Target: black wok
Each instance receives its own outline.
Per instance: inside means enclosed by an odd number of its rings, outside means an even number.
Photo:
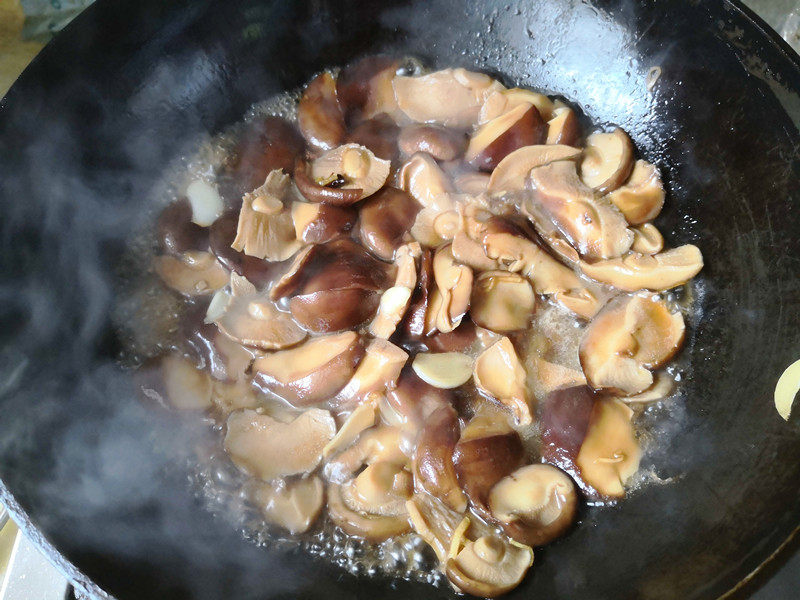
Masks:
[[[0,105],[0,169],[2,250],[0,276],[0,496],[15,517],[82,590],[122,598],[450,598],[451,591],[405,582],[357,577],[302,554],[260,550],[194,500],[174,453],[185,441],[186,427],[136,403],[129,374],[114,366],[121,342],[111,319],[126,236],[152,217],[146,207],[162,167],[185,151],[200,132],[215,132],[238,119],[252,102],[305,82],[316,70],[379,51],[420,56],[432,66],[462,65],[501,74],[510,82],[560,93],[596,122],[619,124],[630,133],[644,157],[661,167],[671,191],[659,225],[671,244],[697,243],[708,264],[693,289],[698,309],[682,364],[685,386],[669,420],[659,421],[665,444],[644,463],[669,484],[651,485],[614,509],[586,509],[580,525],[564,539],[539,553],[532,574],[511,597],[559,599],[713,599],[731,589],[773,553],[800,523],[800,428],[777,417],[770,394],[782,369],[800,356],[800,155],[800,67],[790,49],[739,4],[717,0],[639,2],[557,0],[517,2],[426,0],[267,2],[120,2],[105,0],[91,7],[43,51]],[[651,94],[645,88],[645,76],[652,65],[664,70]]]

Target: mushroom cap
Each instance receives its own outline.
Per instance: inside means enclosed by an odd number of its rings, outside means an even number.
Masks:
[[[345,140],[348,143],[354,143],[366,147],[380,159],[391,160],[395,159],[398,153],[398,137],[400,133],[400,129],[394,121],[387,114],[380,114],[361,123],[350,131]]]
[[[565,145],[556,144],[552,145],[529,145],[518,149],[510,153],[501,160],[492,172],[487,191],[492,194],[523,190],[530,171],[534,168],[548,164],[555,161],[568,160],[576,160],[581,156],[582,150]]]
[[[604,197],[600,197],[578,178],[575,162],[569,161],[558,161],[532,169],[529,182],[533,190],[533,196],[525,201],[527,205],[534,204],[527,209],[528,215],[542,209],[552,220],[561,232],[582,255],[592,258],[613,258],[621,255],[629,249],[633,241],[633,234],[627,227],[627,223],[621,213]]]
[[[502,85],[487,75],[468,71],[462,68],[446,69],[415,77],[407,76],[397,76],[392,80],[398,107],[412,121],[423,123],[435,123],[450,127],[466,129],[476,123],[483,102],[492,92],[502,89]]]
[[[506,337],[503,337],[479,355],[475,362],[473,378],[478,389],[511,409],[519,425],[527,425],[532,422],[532,418],[526,385],[526,373],[510,340]]]
[[[492,92],[486,99],[479,114],[479,124],[483,124],[505,113],[521,104],[531,104],[537,109],[543,119],[547,120],[551,118],[554,107],[553,101],[545,95],[531,90],[519,88],[503,89]]]
[[[621,186],[628,178],[633,168],[634,159],[633,154],[634,150],[632,142],[628,136],[622,129],[616,128],[612,133],[594,133],[587,138],[584,156],[581,166],[581,179],[585,184],[601,193],[609,193]]]
[[[533,391],[536,397],[543,397],[556,390],[562,388],[569,388],[586,384],[586,379],[582,371],[548,361],[534,355],[531,359],[532,372],[534,387]]]
[[[398,138],[398,145],[403,154],[409,156],[419,152],[427,153],[437,160],[444,161],[454,160],[463,154],[466,148],[467,140],[465,135],[461,132],[434,124],[411,124],[402,129]]]
[[[315,333],[328,333],[356,327],[371,319],[376,313],[380,300],[380,294],[374,291],[357,288],[325,290],[295,296],[290,299],[289,304],[292,315],[297,322],[305,328]]]
[[[586,435],[577,457],[576,462],[583,480],[604,496],[615,498],[625,496],[625,484],[638,470],[641,452],[631,421],[633,414],[632,409],[617,399],[602,399],[594,404]]]
[[[189,250],[207,250],[209,245],[209,233],[207,229],[196,224],[192,221],[192,209],[187,199],[182,198],[164,207],[159,215],[156,226],[159,244],[163,251],[178,255]]]
[[[685,330],[683,318],[680,312],[672,313],[664,301],[648,295],[620,296],[609,302],[592,321],[584,332],[579,351],[580,361],[588,381],[595,389],[604,388],[626,395],[638,394],[652,385],[653,377],[649,370],[660,367],[677,352],[683,341]]]
[[[641,254],[633,252],[618,258],[598,261],[593,263],[581,262],[579,267],[587,276],[625,291],[635,291],[643,289],[658,291],[667,290],[683,284],[692,279],[704,266],[702,254],[696,246],[688,244],[651,255]]]
[[[393,114],[397,111],[393,88],[391,83],[400,64],[398,58],[382,55],[374,55],[365,57],[343,68],[338,75],[336,85],[337,97],[344,112],[347,121],[351,123],[356,122],[360,119],[370,119],[381,113]]]
[[[429,154],[419,152],[410,157],[403,165],[400,170],[397,178],[401,188],[407,192],[420,204],[425,208],[433,209],[438,213],[452,208],[452,201],[448,195],[454,191],[453,185],[449,178]]]
[[[634,239],[631,249],[631,252],[648,255],[654,255],[663,251],[664,241],[663,237],[657,228],[650,223],[645,223],[637,227],[632,228]]]
[[[458,192],[473,195],[480,195],[489,191],[490,174],[472,170],[468,171],[457,172],[453,177],[453,184]]]
[[[336,431],[335,421],[328,411],[317,409],[306,410],[287,424],[268,416],[246,409],[231,414],[228,418],[224,447],[233,462],[242,470],[265,481],[273,480],[281,477],[313,471],[321,461],[323,448],[333,437]]]
[[[167,286],[184,295],[191,296],[212,294],[227,284],[228,274],[226,270],[216,259],[214,255],[208,252],[196,251],[187,251],[179,256],[167,255],[157,256],[154,261],[155,271]]]
[[[506,533],[518,542],[533,546],[541,546],[561,536],[573,524],[577,511],[578,499],[574,483],[568,475],[556,467],[546,464],[533,464],[518,469],[498,482],[491,490],[488,496],[488,506],[494,518],[501,523]]]
[[[522,103],[503,114],[482,125],[470,139],[464,158],[469,163],[480,170],[491,171],[510,153],[522,147],[542,143],[546,127],[538,111],[532,104]]]
[[[581,136],[580,125],[575,111],[568,107],[561,107],[554,110],[552,118],[547,123],[548,128],[546,142],[548,144],[563,144],[569,146],[575,146],[579,141]]]
[[[539,411],[542,436],[542,456],[544,460],[560,467],[574,476],[578,475],[575,461],[588,429],[590,419],[597,396],[594,390],[586,385],[580,385],[574,387],[557,389],[545,396],[540,402]],[[578,478],[578,483],[584,483],[581,487],[585,489],[585,483]]]
[[[363,204],[360,209],[360,238],[363,244],[377,256],[385,260],[393,260],[396,249],[404,242],[420,208],[419,204],[404,191],[396,188],[386,187],[378,192]]]
[[[430,415],[440,408],[448,406],[452,403],[452,392],[446,389],[434,387],[420,378],[410,365],[406,365],[399,376],[395,388],[388,391],[386,395],[386,400],[392,411],[396,413],[405,425],[415,432],[422,428]]]
[[[209,245],[211,250],[221,264],[227,269],[237,274],[245,277],[250,281],[259,286],[263,286],[271,282],[276,275],[280,273],[282,266],[278,263],[272,263],[243,253],[233,249],[231,245],[235,238],[237,230],[239,217],[236,211],[230,210],[225,213],[213,223],[209,229]]]
[[[320,514],[324,498],[324,487],[322,481],[316,476],[290,481],[279,487],[265,482],[259,482],[251,492],[250,496],[252,501],[265,517],[267,521],[288,531],[292,534],[299,534],[308,530]]]
[[[311,163],[311,175],[316,182],[325,181],[331,177],[340,175],[344,177],[345,183],[338,188],[343,190],[354,189],[362,190],[360,198],[365,198],[372,195],[382,187],[388,178],[391,164],[389,160],[384,160],[377,157],[370,149],[355,143],[348,143],[332,149],[328,151]]]
[[[296,238],[308,244],[322,244],[349,232],[355,225],[358,215],[353,208],[335,206],[328,204],[303,202],[297,201],[292,203],[291,214]]]
[[[609,199],[622,213],[631,225],[637,225],[656,219],[664,204],[665,193],[658,169],[654,165],[642,160],[637,160],[626,183],[609,194]]]
[[[365,352],[359,337],[355,332],[347,331],[342,333],[313,338],[298,347],[269,354],[256,360],[253,365],[256,384],[277,394],[292,404],[301,405],[315,404],[333,398],[350,380],[356,371],[356,367]]]
[[[470,314],[472,319],[476,324],[496,332],[508,332],[526,328],[535,309],[535,294],[529,282],[518,274],[506,271],[489,271],[480,274],[475,281],[472,291]]]
[[[337,146],[343,140],[346,130],[344,118],[337,96],[336,80],[330,72],[323,72],[313,79],[307,86],[302,95],[297,108],[297,119],[300,130],[307,142],[318,150],[328,150]]]
[[[294,168],[294,181],[297,188],[303,197],[310,202],[321,203],[342,207],[349,206],[357,202],[363,198],[363,190],[359,188],[345,188],[340,185],[345,178],[337,174],[327,175],[318,182],[310,173],[310,167],[304,159],[298,159]]]
[[[530,547],[519,544],[511,544],[494,535],[484,535],[474,541],[467,541],[462,549],[446,562],[446,573],[451,582],[463,592],[481,597],[495,597],[507,592],[518,585],[533,563],[533,552]]]

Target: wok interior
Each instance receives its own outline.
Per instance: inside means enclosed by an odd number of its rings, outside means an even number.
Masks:
[[[0,469],[5,488],[51,541],[90,578],[118,598],[311,597],[437,597],[446,591],[354,577],[300,555],[258,550],[193,502],[183,472],[170,453],[196,435],[134,403],[129,378],[114,365],[118,343],[108,318],[125,235],[150,217],[142,206],[163,166],[203,132],[214,132],[232,121],[254,101],[300,84],[321,68],[375,52],[422,55],[432,67],[459,65],[505,74],[511,83],[562,93],[594,122],[618,124],[629,132],[644,158],[661,166],[670,194],[658,225],[670,244],[697,243],[709,265],[693,288],[700,316],[688,325],[682,419],[673,422],[665,449],[649,458],[664,485],[652,485],[613,510],[585,511],[582,524],[561,542],[538,554],[532,576],[513,594],[536,598],[712,598],[729,588],[769,555],[796,525],[800,516],[800,451],[796,423],[783,424],[772,407],[771,392],[778,375],[800,352],[800,300],[790,257],[798,251],[797,132],[799,76],[796,67],[731,5],[713,2],[694,7],[671,1],[644,10],[631,2],[510,4],[508,10],[483,1],[464,6],[438,0],[371,4],[336,2],[170,6],[94,7],[47,50],[9,96],[0,121],[0,138],[19,142],[0,148],[0,179],[4,180],[2,278],[2,367]],[[663,72],[652,92],[644,85],[648,70],[659,65]]]

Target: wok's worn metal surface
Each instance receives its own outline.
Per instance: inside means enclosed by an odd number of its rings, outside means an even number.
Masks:
[[[771,405],[772,388],[781,371],[800,355],[800,197],[799,174],[800,72],[793,56],[735,6],[718,0],[639,2],[558,0],[504,4],[439,0],[272,2],[107,2],[96,4],[46,48],[0,106],[0,298],[0,495],[30,534],[37,525],[52,544],[39,540],[83,588],[101,595],[90,579],[117,598],[449,598],[447,590],[352,576],[304,556],[259,550],[193,502],[175,457],[198,434],[135,403],[130,377],[113,365],[119,345],[110,323],[116,273],[126,234],[150,219],[145,203],[164,164],[192,146],[200,133],[214,132],[237,119],[252,102],[303,83],[318,69],[373,52],[421,55],[433,66],[466,65],[504,74],[508,82],[562,93],[591,119],[625,127],[646,159],[661,165],[672,194],[658,226],[672,244],[697,243],[708,265],[692,290],[699,310],[690,327],[681,418],[666,425],[669,445],[648,460],[667,485],[650,485],[614,510],[585,510],[582,524],[564,540],[539,553],[531,576],[511,597],[580,599],[712,599],[729,589],[771,553],[800,522],[800,430],[797,419],[785,425]],[[645,77],[657,65],[663,72],[649,93]]]

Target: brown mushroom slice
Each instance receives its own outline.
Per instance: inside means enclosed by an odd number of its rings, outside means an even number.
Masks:
[[[413,124],[403,128],[398,138],[398,145],[403,154],[409,156],[419,152],[427,153],[437,160],[444,161],[450,161],[456,159],[464,153],[467,142],[466,136],[462,133],[455,130],[432,124]]]
[[[395,388],[388,391],[386,395],[386,403],[399,421],[398,425],[411,432],[415,435],[425,424],[429,416],[442,407],[450,406],[453,401],[453,393],[449,390],[435,387],[422,380],[409,364],[402,371]]]
[[[346,448],[356,440],[362,432],[374,426],[377,418],[377,409],[374,402],[367,401],[357,406],[348,416],[334,437],[323,449],[323,457],[327,458],[337,453]]]
[[[534,392],[537,397],[543,397],[556,390],[564,388],[569,388],[586,384],[586,378],[582,371],[548,361],[538,357],[533,357],[530,362],[533,367],[533,377],[535,384]]]
[[[289,314],[279,310],[266,293],[257,292],[254,286],[243,277],[232,273],[230,277],[232,297],[224,313],[216,322],[220,330],[229,337],[245,345],[268,350],[285,348],[301,342],[308,334],[298,326]]]
[[[485,171],[491,171],[510,153],[522,147],[542,143],[545,133],[545,124],[535,107],[524,102],[506,113],[482,125],[470,139],[464,158],[466,162],[478,169]]]
[[[526,200],[528,215],[541,209],[551,218],[558,228],[578,251],[585,256],[596,259],[617,257],[626,252],[633,242],[633,236],[624,217],[606,197],[600,197],[580,180],[577,174],[575,162],[570,161],[558,161],[536,168],[531,171],[529,183],[533,189],[533,197]]]
[[[507,534],[518,542],[531,546],[542,546],[563,535],[575,520],[578,503],[577,493],[572,479],[565,473],[556,467],[546,464],[533,464],[518,469],[498,482],[491,490],[488,496],[488,505],[492,515],[501,525]]]
[[[438,249],[433,258],[433,273],[436,286],[433,292],[426,320],[426,328],[430,334],[436,329],[444,333],[452,331],[458,326],[469,307],[473,278],[472,271],[468,266],[456,264],[450,245]]]
[[[487,75],[468,71],[462,68],[437,71],[423,76],[396,76],[393,80],[394,93],[399,109],[413,121],[423,123],[435,123],[450,127],[466,129],[476,123],[483,101],[493,92],[502,89],[502,85]]]
[[[555,161],[568,160],[576,160],[581,156],[582,150],[565,145],[555,144],[553,145],[531,145],[520,148],[512,152],[500,161],[491,174],[487,191],[492,194],[497,194],[525,189],[525,183],[531,170]]]
[[[260,511],[268,522],[282,528],[295,535],[307,531],[316,520],[321,512],[324,498],[324,487],[322,481],[317,477],[310,477],[287,482],[281,486],[260,482],[255,486],[250,495],[253,503]]]
[[[289,176],[278,169],[270,172],[262,186],[244,195],[237,228],[237,233],[231,247],[250,256],[277,262],[287,260],[299,250],[302,244],[296,237],[291,212],[285,209],[282,200],[291,181]]]
[[[466,383],[472,377],[473,359],[469,356],[459,352],[441,352],[437,353],[427,352],[420,352],[414,358],[412,365],[414,372],[425,382],[437,388],[444,389],[453,389]]]
[[[495,91],[489,95],[481,108],[479,116],[479,124],[483,124],[505,113],[519,105],[524,103],[533,105],[538,111],[543,119],[547,120],[551,119],[554,108],[554,102],[545,95],[531,90],[516,88]]]
[[[703,258],[699,249],[693,245],[685,245],[652,255],[630,253],[622,257],[593,263],[581,262],[580,267],[585,274],[593,279],[626,291],[635,291],[643,289],[658,291],[667,290],[681,285],[692,279],[703,267]]]
[[[546,144],[561,144],[569,146],[576,146],[581,136],[580,125],[576,114],[570,107],[562,107],[554,110],[552,118],[547,123],[547,131]]]
[[[228,273],[210,252],[188,251],[178,256],[166,255],[155,257],[154,266],[156,272],[164,283],[174,290],[184,295],[191,296],[212,294],[217,290],[228,284]]]
[[[277,263],[271,263],[255,257],[249,256],[232,248],[231,244],[236,236],[239,217],[237,211],[231,210],[225,213],[211,225],[208,230],[209,248],[225,268],[242,276],[260,287],[267,285],[280,273],[282,266]]]
[[[558,466],[577,477],[575,461],[588,429],[590,419],[597,395],[593,389],[585,385],[567,388],[560,388],[546,395],[540,402],[539,411],[542,440],[541,452],[544,460]],[[584,482],[580,478],[576,480],[586,492],[596,496],[593,490],[587,490]]]
[[[654,255],[663,251],[664,242],[663,237],[656,227],[650,223],[645,223],[637,227],[632,228],[634,239],[631,248],[631,252],[647,255]]]
[[[291,213],[296,239],[309,244],[319,244],[327,242],[351,231],[355,224],[358,216],[354,209],[346,207],[341,207],[325,204],[296,201],[292,203]]]
[[[375,154],[379,159],[392,160],[398,155],[397,140],[401,130],[387,114],[381,114],[364,122],[353,128],[346,138],[344,142],[357,144],[367,148]]]
[[[300,130],[309,144],[319,150],[329,150],[340,144],[344,137],[346,131],[344,117],[338,101],[335,78],[328,72],[323,72],[311,81],[304,91],[297,108],[297,119]]]
[[[453,452],[459,437],[458,415],[451,405],[445,405],[435,410],[426,420],[418,439],[412,465],[415,487],[425,491],[442,501],[455,512],[463,513],[467,507],[467,499],[459,485],[453,461]]]
[[[363,190],[359,188],[346,188],[341,185],[344,178],[338,174],[331,176],[327,176],[320,182],[316,181],[310,173],[310,167],[306,161],[298,158],[294,170],[294,181],[302,196],[310,202],[323,203],[341,207],[350,206],[363,198]]]
[[[581,166],[581,180],[588,186],[603,194],[611,192],[620,187],[628,178],[632,171],[634,160],[633,154],[634,150],[632,142],[626,133],[621,128],[616,128],[612,133],[594,133],[587,138],[584,156]]]
[[[166,399],[170,406],[179,410],[204,410],[212,406],[212,382],[207,372],[198,369],[194,363],[186,358],[177,354],[170,354],[163,357],[160,364],[160,372],[164,388]]]
[[[311,176],[318,182],[327,181],[338,176],[344,177],[344,182],[338,189],[346,190],[351,189],[362,189],[361,199],[372,195],[382,187],[388,178],[390,167],[390,161],[377,158],[372,151],[365,147],[354,143],[349,143],[337,147],[325,153],[311,163]]]
[[[317,409],[307,410],[287,424],[270,417],[248,409],[232,413],[228,418],[224,447],[231,459],[242,471],[266,481],[290,475],[312,472],[321,461],[323,448],[333,437],[336,431],[335,421],[328,411]]]
[[[308,330],[315,333],[329,333],[357,327],[369,320],[374,316],[379,305],[380,295],[374,291],[355,288],[328,290],[295,296],[288,302],[293,318],[301,325]]]
[[[356,367],[365,352],[357,333],[350,331],[342,333],[313,338],[298,347],[269,354],[256,360],[253,365],[255,376],[254,381],[258,386],[273,392],[287,401],[298,406],[314,404],[333,398],[351,379],[356,371]]]
[[[614,390],[625,395],[637,394],[651,386],[654,380],[650,370],[660,367],[676,353],[682,343],[685,331],[683,316],[678,312],[672,314],[664,301],[648,295],[621,296],[610,301],[588,326],[581,341],[579,352],[580,360],[588,382],[596,389],[604,388]]]
[[[386,187],[375,194],[360,207],[360,227],[359,232],[362,243],[377,256],[385,260],[393,260],[396,250],[406,239],[420,209],[420,205],[409,195],[402,190],[391,187]]]
[[[343,68],[339,74],[336,83],[338,100],[344,111],[348,122],[353,122],[361,118],[370,119],[381,113],[394,114],[397,110],[392,81],[400,64],[398,59],[388,56],[377,55],[363,58],[354,63]]]
[[[480,274],[475,281],[472,292],[470,314],[473,321],[477,324],[490,330],[503,333],[527,328],[535,309],[535,294],[529,282],[520,275],[507,271],[489,271]]]
[[[420,339],[426,333],[426,319],[430,298],[434,285],[432,267],[433,258],[431,250],[423,250],[419,260],[418,280],[408,308],[400,328],[406,335],[413,339]]]
[[[531,548],[517,543],[509,543],[496,535],[486,534],[473,541],[467,541],[459,552],[446,562],[446,573],[449,580],[458,588],[465,593],[481,597],[492,598],[503,594],[518,586],[533,563],[534,556]]]
[[[661,211],[664,203],[665,193],[658,169],[654,165],[642,160],[637,160],[626,183],[609,194],[609,199],[622,213],[631,225],[639,225],[655,219]]]
[[[506,419],[499,415],[479,415],[471,419],[462,432],[454,451],[453,460],[458,481],[473,507],[483,518],[491,520],[491,514],[487,507],[489,492],[497,482],[523,464],[525,453],[519,434],[510,427]]]
[[[454,204],[448,195],[454,191],[452,183],[448,177],[431,156],[425,153],[417,153],[404,163],[398,174],[398,179],[401,188],[407,192],[422,206],[440,212],[452,209]]]
[[[518,425],[522,426],[532,424],[532,418],[526,385],[526,373],[510,340],[506,336],[501,339],[485,350],[478,357],[475,362],[473,377],[477,388],[482,392],[497,400],[511,410]]]
[[[385,339],[375,338],[367,345],[364,356],[349,381],[336,396],[337,402],[350,402],[363,398],[371,392],[393,386],[408,358],[408,354],[400,348]]]
[[[157,217],[156,228],[159,244],[163,251],[177,255],[188,250],[206,250],[209,246],[209,232],[207,228],[199,226],[192,221],[192,209],[187,199],[181,198],[165,207]]]
[[[617,399],[601,399],[594,405],[586,435],[576,460],[582,479],[604,496],[616,498],[625,496],[625,485],[638,469],[641,456],[641,450],[637,441],[631,421],[633,414],[632,409]]]

